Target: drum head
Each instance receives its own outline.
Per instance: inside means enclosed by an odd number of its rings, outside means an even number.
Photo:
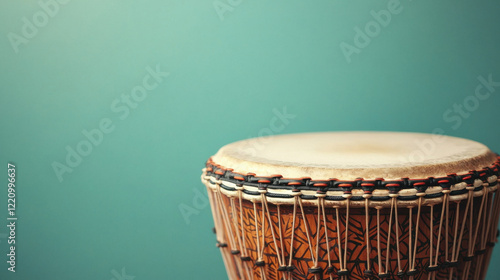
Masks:
[[[477,170],[489,166],[495,162],[497,156],[484,145],[474,141],[449,136],[415,133],[385,132],[326,132],[283,135],[257,138],[236,142],[222,147],[212,159],[214,163],[241,173],[254,173],[260,176],[279,174],[287,178],[310,177],[315,180],[334,178],[349,180],[357,178],[371,179],[380,178],[389,179],[438,177],[453,173],[466,173],[471,170]]]

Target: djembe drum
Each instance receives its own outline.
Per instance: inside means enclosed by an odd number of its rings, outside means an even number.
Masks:
[[[380,132],[344,132],[285,135],[242,141],[225,146],[214,156],[208,160],[203,170],[202,181],[207,187],[213,214],[217,241],[230,279],[484,279],[493,247],[496,241],[500,207],[498,184],[499,158],[485,146],[473,141],[440,135]]]

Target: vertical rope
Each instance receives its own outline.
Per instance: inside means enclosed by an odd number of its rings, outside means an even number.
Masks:
[[[478,216],[479,220],[477,221],[474,234],[473,243],[471,243],[475,246],[475,244],[476,244],[479,231],[479,228],[482,227],[481,225],[486,223],[482,223],[483,213],[484,212],[485,214],[486,210],[484,210],[487,203],[486,201],[487,201],[488,190],[485,186],[485,188],[483,188],[483,195],[480,206]],[[472,249],[471,247],[472,254],[473,252],[475,247],[473,247]],[[484,226],[483,228],[483,233],[484,231]]]
[[[421,212],[422,202],[422,197],[426,194],[424,193],[418,193],[417,195],[418,197],[419,196],[418,202],[418,206],[416,223],[415,230],[415,240],[413,252],[412,265],[412,270],[415,270],[416,254],[418,241],[419,229],[419,225]],[[420,197],[419,194],[423,194],[424,195],[420,195]],[[410,278],[413,279],[413,276]]]
[[[293,215],[292,220],[292,229],[290,246],[289,259],[288,267],[289,275],[288,274],[290,280],[292,279],[293,270],[292,263],[294,247],[293,248],[294,241],[296,220],[297,208],[297,204],[299,197],[302,194],[298,191],[294,191],[292,194],[294,197]]]
[[[218,201],[219,208],[223,215],[222,214],[223,220],[223,224],[226,230],[228,236],[228,240],[230,244],[231,252],[234,252],[239,251],[236,245],[236,243],[232,227],[231,219],[229,217],[229,213],[228,215],[227,210],[223,203],[222,192],[221,194],[220,186],[220,182],[216,184],[217,192],[216,199],[217,203]],[[232,272],[236,273],[236,271],[242,272],[241,262],[235,260],[237,268]],[[233,259],[228,255],[227,258],[229,259]]]
[[[220,214],[218,211],[218,205],[216,205],[215,199],[215,195],[214,195],[216,191],[211,189],[207,186],[207,190],[209,198],[209,202],[211,206],[212,211],[216,230],[217,246],[219,247],[223,260],[227,272],[234,276],[233,267],[227,258],[224,248],[224,247],[218,245],[225,243],[224,232],[220,219],[221,219]]]
[[[486,198],[484,206],[483,217],[483,222],[481,225],[481,234],[479,244],[479,250],[483,253],[479,254],[476,260],[475,279],[479,279],[480,271],[481,266],[482,268],[482,263],[484,255],[483,255],[486,251],[486,234],[485,234],[489,229],[489,225],[492,223],[488,223],[488,219],[490,211],[488,207],[490,200],[489,192],[488,183],[485,183],[484,189]]]
[[[448,202],[448,196],[449,192],[445,192],[445,190],[443,190],[444,195],[442,204],[441,209],[442,207],[441,212],[439,224],[437,242],[436,249],[436,253],[434,262],[432,262],[432,258],[431,256],[430,267],[437,267],[440,249],[441,234],[442,232],[443,222],[445,214],[446,206]],[[436,271],[431,271],[432,278],[434,280],[436,276]]]
[[[306,218],[302,203],[300,196],[298,201],[300,208],[304,223],[304,229],[306,233],[307,241],[308,241],[309,249],[313,263],[316,263],[316,260],[314,256],[313,249],[310,236],[309,230],[309,226],[307,222],[306,223]]]
[[[381,208],[377,206],[376,208],[377,216],[377,248],[378,264],[378,268],[379,274],[381,274],[383,273],[382,268],[381,249],[380,242],[380,210]]]
[[[344,268],[347,272],[347,250],[348,242],[349,222],[349,218],[350,212],[349,214],[350,206],[350,197],[353,196],[349,194],[346,198],[346,204],[347,202],[346,209],[346,226],[345,230],[344,251],[344,259],[343,257],[344,264]],[[343,275],[345,276],[342,276],[342,280],[346,280],[348,276],[347,275]]]
[[[413,245],[413,249],[410,249],[411,262],[410,260],[409,263],[409,272],[413,272],[412,273],[416,271],[415,267],[416,259],[416,254],[418,241],[419,227],[420,217],[422,205],[422,199],[424,195],[425,197],[425,192],[417,192],[418,200],[417,213],[415,229],[415,236]],[[414,275],[411,275],[409,279],[412,280],[414,279]],[[412,208],[410,208],[410,217],[412,216]],[[410,225],[410,241],[411,241],[411,227]],[[412,243],[410,242],[410,245],[409,243],[410,248],[412,247]],[[411,219],[410,218],[410,223],[411,223]]]
[[[216,196],[216,200],[219,207],[219,209],[222,214],[223,219],[222,220],[228,236],[228,240],[230,244],[231,248],[231,250],[235,250],[237,249],[235,243],[234,237],[232,231],[230,219],[226,210],[226,209],[223,204],[222,199],[222,195],[220,189],[220,184],[216,184],[217,188]]]
[[[232,216],[235,217],[231,220],[233,220],[233,225],[235,229],[236,237],[236,244],[238,244],[238,249],[242,249],[241,240],[240,234],[238,228],[238,214],[235,205],[233,196],[232,198],[231,196],[230,201],[231,210],[233,214]]]
[[[276,255],[278,260],[279,266],[283,266],[283,264],[279,253],[279,249],[277,243],[274,229],[270,214],[269,208],[268,207],[267,198],[265,195],[265,191],[264,193],[262,189],[261,194],[261,198],[263,205],[264,208],[267,214],[269,225],[269,226],[271,230],[273,240],[275,247]]]
[[[320,231],[321,219],[321,203],[322,197],[318,197],[317,214],[317,222],[316,237],[316,241],[315,260],[313,266],[313,268],[318,268],[319,250]],[[315,280],[317,280],[318,276],[315,272],[314,276]]]
[[[232,251],[231,252],[236,263],[238,268],[238,271],[243,275],[244,270],[241,258],[237,258],[236,254],[238,256],[241,252],[241,247],[242,249],[240,236],[239,234],[237,217],[238,217],[233,197],[230,198],[230,203],[232,214],[232,220],[236,235],[236,240],[235,245],[237,245],[236,249]]]
[[[490,231],[491,225],[492,223],[487,221],[492,221],[494,219],[493,216],[494,212],[493,201],[493,196],[494,194],[488,190],[488,200],[485,206],[486,212],[485,210],[485,215],[484,219],[486,227],[482,235],[482,240],[481,249],[485,249],[486,246],[488,241],[488,234]]]
[[[464,216],[461,225],[460,234],[458,240],[458,245],[456,250],[456,254],[454,256],[453,261],[457,261],[460,251],[461,243],[468,214],[470,205],[471,203],[472,194],[470,190],[469,193],[468,198],[466,206],[464,213]],[[456,210],[459,211],[459,209]]]
[[[463,236],[465,226],[467,219],[470,203],[471,205],[472,197],[472,192],[474,188],[472,185],[472,187],[468,185],[466,188],[468,191],[468,195],[466,207],[464,212],[464,216],[462,220],[459,238],[458,239],[458,244],[456,247],[455,241],[453,247],[453,252],[452,263],[457,263],[458,259],[460,253],[461,243]],[[456,218],[455,222],[458,226],[459,208],[459,202],[457,202]],[[449,277],[452,278],[452,275],[454,271],[454,267],[451,268]],[[455,233],[454,240],[456,240],[456,230]],[[457,270],[457,275],[458,273],[458,268]]]
[[[483,188],[483,195],[479,209],[478,218],[475,229],[473,226],[473,204],[471,203],[470,221],[469,240],[472,240],[472,242],[468,247],[468,257],[471,258],[474,256],[474,252],[478,234],[482,219],[482,213],[487,193],[487,188]],[[466,268],[464,271],[464,277],[468,276],[470,269],[471,265],[471,261],[466,262]],[[473,230],[474,232],[474,236],[472,239]]]
[[[371,248],[369,230],[369,218],[370,220],[369,211],[369,200],[368,200],[371,196],[371,194],[364,194],[363,196],[365,199],[365,233],[366,253],[366,269],[365,273],[368,277],[372,274],[371,267],[371,261],[370,256]]]
[[[236,185],[236,189],[238,193],[239,209],[240,209],[239,214],[240,232],[241,230],[242,247],[241,245],[242,250],[241,259],[243,262],[248,279],[253,279],[253,269],[249,266],[248,259],[249,258],[246,245],[246,241],[244,229],[243,216],[243,211],[242,194],[243,186],[241,185]]]
[[[214,196],[215,190],[209,189],[207,186],[208,197],[209,195],[209,201],[213,213],[214,223],[216,230],[216,235],[217,241],[224,240],[223,235],[223,229],[220,220],[220,215],[218,212],[218,205],[215,205],[215,200]]]
[[[434,213],[434,204],[431,204],[430,207],[431,210],[430,215],[430,225],[429,250],[430,250],[429,255],[429,267],[432,266],[433,252],[433,243],[434,223],[433,219]],[[428,274],[428,279],[430,279],[433,275],[434,277],[434,272],[432,272]]]
[[[275,205],[277,206],[278,223],[279,229],[279,237],[281,250],[281,254],[283,262],[282,266],[283,265],[284,267],[285,260],[284,245],[283,240],[284,238],[282,230],[281,221],[281,217],[280,204]],[[286,278],[286,271],[283,271],[282,274],[283,279],[285,280]]]
[[[459,239],[458,244],[458,248],[457,252],[456,261],[458,260],[461,243],[465,226],[467,219],[468,215],[470,217],[469,220],[470,223],[469,228],[469,243],[472,242],[472,221],[473,217],[472,213],[473,209],[473,193],[474,187],[472,184],[465,187],[468,191],[468,203],[466,209]],[[468,269],[469,264],[470,266],[470,262],[466,262],[465,265],[463,272],[463,278],[465,279],[466,272]],[[469,211],[470,208],[470,213]]]
[[[500,184],[497,184],[497,189],[495,192],[495,204],[496,206],[494,211],[495,215],[493,221],[495,222],[494,223],[491,230],[491,236],[490,238],[491,242],[496,242],[497,240],[498,225],[500,216]],[[499,181],[500,183],[500,178]]]
[[[256,262],[256,263],[261,262],[263,262],[263,258],[260,247],[259,229],[258,222],[258,214],[256,205],[255,201],[252,201],[254,210],[254,220],[255,226],[256,242],[258,258]],[[263,271],[263,267],[261,266],[260,265],[261,278],[265,279],[265,275]]]
[[[261,262],[265,262],[263,258],[263,256],[266,244],[265,239],[265,231],[266,227],[265,218],[265,211],[266,210],[262,209],[261,213],[261,218],[262,228],[261,226],[262,234],[262,242],[260,258],[263,261]],[[266,266],[262,265],[260,267],[262,275],[264,275],[262,279],[266,279],[265,267]]]
[[[221,181],[216,182],[216,187],[214,191],[215,203],[217,206],[218,212],[221,218],[220,221],[221,226],[221,230],[225,229],[227,234],[227,239],[229,242],[232,249],[235,248],[234,241],[230,228],[230,222],[224,207],[223,207],[221,194],[220,187]],[[229,274],[230,272],[234,278],[237,270],[234,266],[234,263],[230,260],[230,256],[227,251],[225,242],[223,241],[220,245],[221,251],[223,254],[224,261],[230,268]]]
[[[457,249],[457,243],[459,219],[460,207],[460,201],[455,201],[456,205],[455,218],[454,222],[455,224],[454,229],[455,227],[454,234],[452,250],[452,256],[451,263],[452,263],[456,262],[455,258],[456,254],[455,253]],[[454,269],[453,265],[449,271],[449,279],[451,280],[454,274]],[[468,206],[468,202],[466,206],[467,208]],[[464,217],[466,216],[465,214]],[[459,253],[459,248],[458,251]]]
[[[446,209],[445,230],[445,261],[448,262],[450,261],[449,256],[449,207],[450,205],[449,194],[444,195],[447,197]]]
[[[322,197],[318,198],[318,204],[317,211],[318,213],[317,218],[316,241],[316,261],[314,264],[315,268],[316,267],[318,266],[319,252],[319,242],[320,238],[321,220],[321,205]]]
[[[409,250],[408,259],[408,265],[409,271],[412,271],[412,262],[413,252],[412,254],[413,249],[412,242],[413,242],[412,237],[412,229],[413,211],[413,206],[409,206],[409,241],[408,246]]]
[[[335,206],[336,216],[336,227],[337,243],[337,247],[339,252],[338,255],[339,259],[340,271],[346,270],[345,269],[343,260],[342,247],[342,239],[340,231],[339,212],[339,207],[337,206]]]
[[[331,263],[330,250],[328,234],[328,228],[327,223],[325,210],[325,206],[324,199],[323,199],[320,201],[323,215],[323,221],[325,229],[325,235],[327,251],[328,269],[331,269],[332,267]],[[333,280],[332,273],[329,273],[329,276],[330,280]]]
[[[316,280],[320,276],[322,278],[322,270],[318,263],[319,259],[319,253],[321,233],[321,217],[323,217],[323,223],[327,249],[327,256],[329,261],[330,259],[329,252],[328,236],[326,220],[326,216],[324,212],[324,199],[327,193],[320,189],[319,189],[315,195],[318,200],[318,204],[317,211],[318,213],[317,218],[316,241],[316,253],[314,265],[311,269],[310,272],[314,273],[314,277]],[[331,274],[330,277],[331,279]]]
[[[401,275],[403,272],[401,265],[401,256],[399,244],[400,244],[399,237],[399,227],[398,208],[396,198],[398,194],[393,194],[396,195],[392,197],[393,202],[395,211],[395,219],[396,239],[397,257],[398,269],[398,273]]]
[[[387,240],[386,249],[386,264],[384,273],[387,274],[389,271],[389,263],[391,247],[391,235],[392,223],[394,204],[394,198],[391,198],[391,206],[390,211],[389,224]]]

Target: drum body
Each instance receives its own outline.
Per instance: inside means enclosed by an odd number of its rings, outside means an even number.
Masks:
[[[446,155],[438,155],[442,161],[429,157],[428,162],[398,161],[389,165],[379,159],[369,164],[371,168],[359,164],[357,158],[384,157],[388,152],[386,146],[398,147],[392,143],[388,145],[381,139],[399,137],[401,142],[408,142],[407,138],[431,137],[427,135],[371,133],[371,134],[328,133],[307,135],[305,142],[304,135],[281,136],[267,143],[271,151],[261,149],[261,158],[243,152],[246,143],[232,144],[207,161],[202,177],[208,192],[214,218],[217,240],[230,279],[484,279],[492,249],[496,241],[500,204],[498,185],[498,160],[494,154],[476,142],[461,142],[455,138],[445,139],[443,145],[462,149],[460,159],[450,150],[451,163]],[[321,157],[331,157],[332,147],[312,152],[302,147],[326,142],[350,154],[350,159],[336,157],[328,167]],[[275,153],[280,149],[302,149],[303,157],[295,167],[293,161],[286,162]],[[359,138],[372,140],[371,150],[380,150],[376,156],[363,148],[361,153],[353,154],[367,142]],[[308,155],[321,164],[316,166],[308,161]],[[343,139],[352,144],[350,151]],[[308,174],[324,176],[316,179]],[[402,174],[416,175],[420,177],[407,177]],[[342,180],[333,174],[343,175]],[[316,152],[322,155],[309,155]]]

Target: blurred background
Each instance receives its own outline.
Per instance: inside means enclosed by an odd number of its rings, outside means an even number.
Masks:
[[[0,158],[3,187],[0,198],[0,279],[110,279],[114,280],[193,279],[227,279],[212,230],[213,222],[200,177],[204,162],[223,145],[240,139],[286,133],[349,130],[380,130],[440,133],[477,140],[499,153],[498,109],[500,104],[500,6],[497,1],[389,1],[287,0],[129,1],[26,0],[0,2]],[[7,271],[7,165],[8,161],[16,165],[16,273]],[[487,279],[499,279],[500,249],[495,249]],[[275,116],[283,121],[278,128],[270,123]]]

